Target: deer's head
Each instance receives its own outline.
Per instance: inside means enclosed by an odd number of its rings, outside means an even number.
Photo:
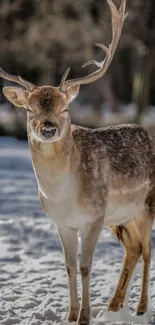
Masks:
[[[95,64],[98,68],[98,70],[87,76],[80,78],[70,80],[66,80],[70,69],[67,69],[63,76],[59,87],[47,86],[42,86],[38,87],[20,77],[14,76],[7,73],[1,69],[0,72],[0,76],[6,79],[17,83],[25,87],[27,90],[17,87],[4,87],[3,92],[10,102],[19,107],[25,107],[28,115],[28,123],[30,131],[33,136],[37,141],[48,142],[58,141],[63,135],[69,120],[68,105],[77,95],[79,91],[79,86],[82,84],[88,84],[98,79],[104,75],[108,68],[111,62],[117,46],[121,33],[124,21],[127,15],[125,13],[126,0],[122,0],[122,1],[119,11],[111,0],[107,0],[111,10],[112,18],[112,41],[108,48],[102,44],[95,44],[106,52],[106,58],[101,62],[91,61],[87,62],[84,66],[91,64]]]
[[[51,142],[56,141],[60,139],[64,133],[69,120],[68,105],[76,96],[79,90],[79,86],[72,86],[67,90],[62,92],[60,87],[47,86],[43,86],[37,87],[29,82],[26,81],[20,77],[13,76],[8,74],[1,70],[0,74],[6,78],[16,82],[20,82],[21,84],[27,88],[27,90],[17,87],[4,87],[3,90],[4,95],[6,96],[8,100],[18,107],[24,107],[27,112],[28,125],[32,136],[38,141],[47,142]]]

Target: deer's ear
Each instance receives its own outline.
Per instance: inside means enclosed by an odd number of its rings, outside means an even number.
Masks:
[[[76,97],[78,95],[80,87],[79,85],[76,85],[69,87],[66,92],[66,96],[68,103],[72,102]]]
[[[13,103],[15,106],[20,107],[25,107],[28,99],[28,92],[22,89],[23,88],[13,87],[4,87],[3,89],[3,93],[9,101]]]

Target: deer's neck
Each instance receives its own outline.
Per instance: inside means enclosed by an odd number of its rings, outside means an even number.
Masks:
[[[33,165],[38,183],[40,190],[48,196],[51,192],[59,188],[62,183],[67,184],[69,176],[70,162],[71,151],[73,147],[73,143],[71,131],[71,127],[69,124],[63,137],[59,141],[51,143],[47,143],[39,142],[29,136],[29,143],[32,157]]]

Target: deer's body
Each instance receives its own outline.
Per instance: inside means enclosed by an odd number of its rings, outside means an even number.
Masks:
[[[123,245],[126,252],[121,277],[115,294],[109,305],[109,310],[118,310],[123,304],[128,284],[135,266],[142,253],[144,264],[141,298],[138,308],[138,314],[143,314],[147,308],[147,296],[150,255],[151,231],[155,213],[155,136],[141,127],[134,125],[122,125],[93,130],[73,125],[69,121],[66,133],[59,142],[46,144],[36,142],[29,129],[29,140],[34,168],[38,183],[41,205],[46,214],[51,217],[57,226],[64,248],[71,292],[71,306],[69,320],[77,320],[79,309],[76,287],[76,265],[77,233],[80,232],[84,241],[88,238],[88,242],[83,249],[80,265],[82,277],[86,280],[89,276],[92,257],[102,227],[109,226]],[[86,297],[83,303],[87,308],[82,308],[78,324],[89,324],[89,298],[87,285],[83,293]],[[83,317],[86,323],[79,323]],[[89,241],[93,243],[89,248]]]
[[[101,218],[104,226],[112,226],[122,224],[136,216],[143,207],[151,185],[154,181],[155,167],[155,139],[153,135],[137,125],[123,125],[94,130],[84,128],[72,125],[67,134],[59,143],[53,144],[36,143],[36,141],[30,134],[29,141],[32,155],[32,159],[39,187],[41,204],[46,214],[50,216],[57,225],[79,229],[88,223],[92,223]]]
[[[122,0],[119,11],[111,0],[107,0],[111,9],[112,19],[112,41],[110,47],[100,44],[96,44],[105,51],[107,57],[100,63],[92,60],[85,65],[92,63],[98,66],[98,70],[87,76],[80,78],[66,81],[69,70],[64,73],[59,88],[51,86],[42,86],[38,87],[20,77],[13,76],[0,69],[0,77],[13,81],[26,87],[27,91],[17,87],[5,87],[3,91],[6,97],[14,104],[20,107],[24,106],[28,113],[28,135],[34,169],[38,184],[41,205],[48,216],[52,218],[57,226],[64,250],[65,260],[68,275],[70,299],[69,313],[68,317],[69,321],[77,321],[79,325],[89,325],[90,314],[89,291],[89,280],[94,250],[103,226],[110,226],[113,232],[122,243],[125,250],[124,262],[119,282],[114,296],[109,305],[109,310],[116,311],[120,309],[123,304],[129,281],[141,254],[143,259],[143,271],[141,295],[137,313],[142,314],[147,311],[147,303],[148,285],[151,251],[151,236],[152,226],[155,214],[155,136],[137,125],[121,125],[102,129],[92,130],[78,126],[71,125],[68,109],[69,102],[74,99],[79,91],[79,85],[92,82],[104,75],[112,59],[120,37],[123,24],[126,17],[125,10],[126,0]],[[81,248],[80,269],[82,281],[82,294],[81,307],[79,307],[76,278],[77,270],[77,256],[78,232],[81,237]]]

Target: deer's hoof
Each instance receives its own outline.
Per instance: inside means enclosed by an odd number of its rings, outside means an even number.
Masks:
[[[141,301],[138,305],[137,310],[137,315],[139,316],[144,314],[145,312],[146,314],[147,308],[147,304],[148,306],[147,298],[145,301]]]
[[[123,307],[123,303],[121,302],[117,299],[112,299],[109,304],[108,307],[108,311],[114,311],[114,312],[119,310],[119,309]]]
[[[70,309],[70,312],[69,312],[67,320],[70,322],[76,322],[78,318],[79,310],[79,308],[74,308]]]
[[[81,309],[78,321],[78,325],[88,325],[90,324],[89,319],[90,321],[90,310],[89,308],[87,309]]]

